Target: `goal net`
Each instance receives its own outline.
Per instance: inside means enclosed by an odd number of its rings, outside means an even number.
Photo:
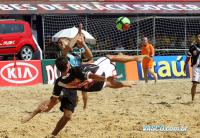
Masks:
[[[200,17],[191,16],[185,17],[158,16],[150,17],[144,16],[146,17],[127,16],[132,22],[130,29],[127,31],[120,31],[116,29],[115,24],[115,20],[120,16],[106,15],[91,15],[69,16],[65,15],[61,16],[55,15],[46,15],[43,20],[44,28],[44,34],[45,52],[48,58],[55,58],[57,51],[56,45],[51,42],[51,37],[57,32],[63,29],[70,28],[74,26],[78,26],[79,23],[82,22],[84,27],[83,29],[87,31],[94,36],[97,40],[97,45],[89,45],[95,57],[105,56],[107,54],[116,54],[121,53],[133,55],[140,54],[140,48],[141,41],[144,36],[148,37],[150,42],[152,43],[155,49],[156,55],[184,55],[190,45],[194,39],[195,35],[200,32]]]

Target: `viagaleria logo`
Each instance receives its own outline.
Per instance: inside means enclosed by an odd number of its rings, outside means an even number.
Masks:
[[[14,63],[10,63],[1,68],[0,73],[1,76],[3,80],[4,80],[10,83],[19,84],[23,84],[31,82],[35,80],[38,76],[39,72],[37,68],[33,65],[29,63],[23,62],[17,62],[15,67],[14,68]]]

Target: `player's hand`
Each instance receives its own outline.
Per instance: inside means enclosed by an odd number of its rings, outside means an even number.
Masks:
[[[80,22],[79,26],[78,30],[79,28],[78,32],[80,35],[83,27],[83,24],[81,23]]]
[[[80,48],[81,48],[85,45],[86,45],[85,41],[84,36],[83,34],[80,34],[77,40],[77,47]]]

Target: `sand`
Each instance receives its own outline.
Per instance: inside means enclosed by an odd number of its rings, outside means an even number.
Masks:
[[[83,105],[80,93],[79,94],[79,102],[72,119],[58,135],[59,138],[147,138],[169,137],[173,138],[186,137],[191,138],[200,137],[200,97],[198,92],[193,103],[191,101],[190,91],[191,83],[189,79],[185,79],[181,80],[161,80],[155,86],[152,81],[146,85],[143,81],[137,82],[138,84],[132,88],[126,88],[114,90],[109,88],[107,88],[100,92],[96,93],[89,93],[88,107],[84,112]],[[50,98],[53,85],[44,85],[40,84],[40,85],[25,87],[0,87],[0,138],[43,138],[49,135],[54,128],[58,120],[62,116],[62,112],[59,111],[59,104],[54,107],[49,113],[43,113],[37,116],[27,123],[21,124],[20,120],[34,109],[41,101]],[[144,132],[142,128],[146,125],[164,125],[168,127],[183,126],[188,128],[186,132]],[[200,91],[200,86],[198,86],[197,91]]]

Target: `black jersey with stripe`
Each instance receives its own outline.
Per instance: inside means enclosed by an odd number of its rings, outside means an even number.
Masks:
[[[88,73],[94,73],[94,75],[99,68],[99,66],[94,64],[83,64],[81,65],[76,67],[72,67],[69,71],[69,72],[66,76],[62,76],[57,79],[56,80],[54,85],[53,94],[54,95],[58,96],[60,95],[63,88],[63,87],[58,85],[58,84],[60,81],[64,83],[65,84],[71,83],[72,82],[76,80],[81,81],[79,82],[83,82],[87,80]],[[82,88],[77,88],[77,90],[82,90],[86,91],[86,90],[90,91],[88,89]],[[102,75],[104,75],[103,73]]]

